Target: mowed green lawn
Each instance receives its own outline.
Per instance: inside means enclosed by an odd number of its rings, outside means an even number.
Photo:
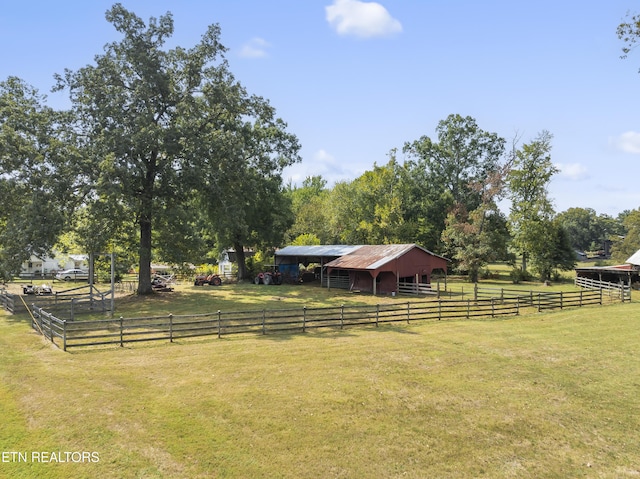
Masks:
[[[0,478],[355,478],[582,477],[619,478],[640,476],[640,304],[629,303],[489,320],[417,323],[263,336],[233,336],[195,341],[141,344],[130,347],[63,353],[32,332],[26,319],[0,314]],[[288,302],[275,288],[258,293],[272,296],[263,300],[283,305]],[[52,452],[58,457],[68,458],[71,462],[52,462]],[[212,288],[193,294],[217,295]],[[189,300],[189,287],[178,293]],[[81,457],[91,457],[84,462],[72,462]]]

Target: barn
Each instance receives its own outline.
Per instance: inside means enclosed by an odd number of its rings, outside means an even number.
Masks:
[[[311,264],[317,264],[319,271],[319,279],[324,283],[325,264],[349,253],[362,246],[346,245],[311,245],[309,246],[288,246],[279,250],[275,254],[275,263],[284,277],[289,279],[299,277],[299,265],[307,266]]]
[[[432,272],[436,270],[446,274],[447,270],[447,259],[437,255],[416,244],[394,244],[390,245],[358,245],[290,246],[276,252],[276,262],[282,272],[292,271],[299,264],[315,263],[320,265],[322,286],[370,292],[374,294],[390,294],[398,292],[404,286],[410,285],[416,289],[420,286],[425,287],[431,282]]]
[[[370,292],[374,294],[389,294],[398,292],[401,285],[413,284],[417,286],[421,284],[425,285],[431,283],[431,277],[434,270],[447,271],[447,259],[437,255],[415,244],[395,244],[391,245],[370,245],[362,246],[349,253],[326,264],[329,282],[327,286],[331,287],[331,277],[336,276],[349,278],[349,289]]]
[[[611,266],[591,267],[582,267],[574,269],[578,278],[587,278],[599,281],[614,283],[622,283],[632,285],[640,285],[640,250],[639,250],[626,260],[625,264]]]

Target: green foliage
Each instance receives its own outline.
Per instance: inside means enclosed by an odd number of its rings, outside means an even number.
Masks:
[[[0,278],[7,279],[20,271],[20,265],[32,255],[43,255],[50,251],[63,227],[76,201],[82,196],[80,187],[86,179],[81,173],[70,168],[66,165],[77,158],[76,149],[66,140],[70,133],[66,126],[66,116],[43,105],[45,98],[34,89],[16,77],[9,77],[6,81],[0,82],[0,196],[2,200],[0,211]]]
[[[633,254],[640,249],[640,208],[627,213],[624,217],[623,221],[623,225],[627,233],[622,237],[615,238],[612,248],[612,259],[618,263],[623,263]]]
[[[482,131],[473,118],[453,114],[438,123],[436,130],[438,138],[437,142],[424,135],[418,140],[404,145],[404,152],[415,158],[415,165],[425,172],[426,187],[449,191],[454,202],[462,204],[469,210],[475,209],[480,201],[478,192],[473,190],[470,185],[477,183],[483,183],[490,173],[495,171],[504,152],[505,141],[496,134]]]
[[[384,244],[408,242],[410,228],[405,219],[407,168],[397,164],[392,158],[385,166],[374,165],[373,170],[366,172],[351,182],[339,183],[334,189],[334,193],[331,197],[331,225],[339,242],[349,244]]]
[[[204,241],[203,225],[215,230],[224,245],[272,242],[290,219],[281,200],[281,169],[297,160],[297,139],[284,131],[286,126],[264,99],[248,95],[229,71],[220,37],[220,26],[211,25],[196,46],[190,49],[164,47],[174,30],[171,13],[151,19],[148,24],[118,3],[106,13],[106,18],[122,36],[122,40],[106,45],[104,53],[95,57],[95,64],[57,76],[57,89],[68,89],[73,107],[76,129],[85,139],[83,153],[90,164],[90,193],[87,197],[88,220],[81,227],[100,234],[84,235],[104,241],[114,238],[119,229],[135,222],[139,229],[139,293],[151,293],[150,264],[154,250],[164,259],[180,263],[197,260],[210,245]],[[206,222],[202,218],[203,202],[209,215]],[[113,222],[106,228],[101,227],[103,221]]]
[[[557,269],[563,271],[567,271],[573,269],[576,263],[575,254],[566,231],[558,221],[554,220],[550,224],[542,223],[540,226],[544,228],[544,239],[543,241],[535,242],[531,254],[531,262],[533,270],[537,272],[539,279],[543,281],[551,279]]]
[[[627,55],[636,47],[640,37],[640,15],[627,12],[627,21],[623,22],[618,25],[616,33],[617,33],[619,39],[623,41],[625,45],[622,49],[623,53],[622,58],[627,58]]]
[[[571,240],[571,243],[574,248],[581,251],[596,250],[602,249],[604,241],[615,235],[622,233],[622,223],[619,221],[605,214],[599,215],[591,208],[570,208],[556,216],[566,231]]]
[[[299,246],[316,245],[320,245],[322,244],[319,238],[314,234],[309,233],[307,234],[303,234],[296,237],[291,243],[291,245]]]
[[[290,198],[294,221],[286,234],[287,244],[302,235],[311,234],[317,237],[321,244],[330,244],[338,241],[331,230],[331,212],[329,208],[329,199],[333,190],[326,188],[326,181],[319,175],[305,178],[301,187],[289,187],[285,194]]]
[[[530,143],[524,145],[522,149],[517,151],[508,177],[511,205],[509,224],[514,246],[523,256],[523,270],[527,270],[527,259],[529,258],[542,279],[546,279],[556,265],[564,268],[569,259],[574,262],[574,254],[564,242],[569,240],[566,234],[553,220],[554,212],[547,191],[548,183],[557,170],[551,161],[550,153],[552,135],[544,130]]]
[[[468,214],[463,205],[458,205],[458,207],[450,212],[446,220],[446,227],[442,234],[442,241],[446,248],[445,253],[456,262],[454,266],[459,271],[468,273],[470,282],[477,282],[482,267],[492,260],[496,259],[494,250],[490,242],[490,236],[485,228],[487,221],[487,211],[481,208]]]
[[[519,284],[522,282],[531,280],[531,275],[526,271],[519,267],[513,267],[510,273],[510,277],[513,284]]]

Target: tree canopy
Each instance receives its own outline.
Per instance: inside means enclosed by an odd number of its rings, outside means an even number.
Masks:
[[[0,82],[0,196],[2,200],[0,211],[0,278],[7,279],[20,270],[20,265],[32,255],[43,255],[51,250],[69,217],[74,205],[82,195],[82,186],[86,178],[82,168],[70,169],[67,160],[76,159],[82,167],[82,162],[69,138],[70,133],[65,127],[67,116],[44,105],[45,97],[17,77],[9,77],[6,81]]]
[[[240,226],[246,236],[251,228],[242,222],[247,218],[246,208],[228,212],[229,205],[239,200],[252,187],[273,198],[279,195],[279,174],[284,166],[298,160],[297,151],[299,147],[294,136],[286,133],[284,124],[264,99],[248,94],[228,70],[218,24],[210,26],[197,45],[189,50],[179,47],[165,51],[164,46],[173,33],[173,19],[170,13],[150,20],[148,24],[117,3],[106,14],[107,19],[123,37],[121,41],[107,44],[104,54],[96,56],[94,64],[58,76],[57,89],[68,89],[73,106],[74,126],[82,141],[83,153],[92,163],[91,192],[88,198],[88,208],[100,203],[112,210],[111,217],[126,221],[135,221],[139,229],[139,294],[151,292],[150,271],[154,236],[175,238],[177,233],[194,241],[171,241],[176,258],[189,256],[175,250],[201,248],[202,224],[193,215],[203,197],[212,205],[214,201],[223,206],[210,209],[220,231],[226,231],[221,215],[234,214],[234,226]]]

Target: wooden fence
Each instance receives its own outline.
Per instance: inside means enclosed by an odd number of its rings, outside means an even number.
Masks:
[[[413,283],[407,282],[398,282],[398,294],[415,295],[437,295],[438,291],[432,289],[432,285],[427,283],[421,283],[417,282]]]
[[[0,289],[0,306],[6,310],[13,314],[16,310],[15,301],[15,295],[8,293],[6,289]]]
[[[592,290],[601,290],[610,297],[612,296],[618,298],[623,302],[627,301],[631,301],[631,288],[630,284],[605,282],[584,277],[579,277],[577,276],[574,281],[575,285],[582,288]]]
[[[172,342],[179,339],[209,336],[219,337],[235,334],[260,334],[301,332],[321,328],[335,328],[340,329],[357,326],[378,326],[383,323],[480,318],[493,318],[506,315],[519,315],[522,308],[534,308],[538,311],[601,304],[603,299],[601,291],[555,292],[554,293],[524,292],[521,296],[472,300],[447,300],[443,299],[408,302],[385,305],[338,306],[334,307],[238,311],[226,312],[220,311],[196,315],[175,315],[132,318],[120,318],[91,321],[69,321],[63,320],[36,306],[33,307],[32,326],[47,338],[65,351],[70,348],[133,344],[137,342],[162,340]]]
[[[0,305],[5,309],[13,314],[23,312],[27,312],[27,308],[26,304],[35,305],[57,315],[61,319],[66,319],[73,320],[79,314],[85,312],[105,312],[109,310],[110,306],[109,302],[110,292],[104,293],[89,285],[78,287],[48,295],[18,295],[9,293],[5,290],[0,290]]]

